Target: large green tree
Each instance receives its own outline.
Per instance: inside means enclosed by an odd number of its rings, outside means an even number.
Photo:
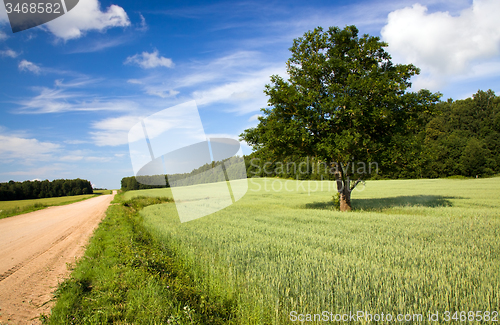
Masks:
[[[327,163],[335,173],[342,211],[351,209],[351,192],[367,173],[366,166],[371,163],[390,160],[412,144],[407,135],[414,134],[422,127],[440,95],[424,90],[417,92],[406,92],[411,85],[409,79],[420,71],[413,65],[392,64],[390,55],[383,49],[388,45],[378,38],[367,35],[358,36],[359,31],[354,25],[341,29],[333,26],[326,31],[319,27],[294,40],[291,50],[292,56],[287,62],[288,81],[277,75],[271,76],[271,82],[264,91],[268,96],[268,108],[262,109],[263,114],[258,125],[243,132],[240,137],[252,146],[261,156],[271,160],[292,160],[307,156],[313,156]]]

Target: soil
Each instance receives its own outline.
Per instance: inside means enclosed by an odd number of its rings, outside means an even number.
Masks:
[[[53,292],[57,287],[70,273],[70,268],[84,252],[85,246],[93,232],[103,218],[106,210],[116,193],[112,195],[104,195],[68,205],[51,207],[41,210],[0,220],[0,324],[41,324],[39,318],[41,314],[48,315],[54,303]]]

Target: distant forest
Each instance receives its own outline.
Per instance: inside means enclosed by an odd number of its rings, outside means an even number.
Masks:
[[[221,160],[210,164],[206,164],[197,169],[196,169],[189,173],[166,175],[160,175],[129,177],[124,177],[121,182],[121,188],[123,191],[144,189],[161,188],[173,186],[185,186],[197,184],[210,183],[224,181],[225,177],[224,173],[218,167],[222,165]],[[240,168],[243,158],[235,156],[224,161],[224,168],[228,178],[231,179],[238,179],[245,178],[245,170]]]
[[[367,170],[366,179],[429,178],[435,178],[455,176],[474,177],[487,177],[500,173],[500,98],[491,90],[479,91],[470,98],[455,101],[451,99],[439,102],[433,111],[421,116],[426,127],[407,137],[394,142],[383,161],[376,162],[378,169],[372,168],[371,173],[368,173],[369,162],[365,162]],[[262,157],[255,153],[244,157],[248,177],[277,177],[297,179],[326,180],[335,180],[334,175],[324,168],[324,163],[312,157],[307,157],[294,161],[275,161],[268,155]],[[151,183],[146,176],[134,177],[126,177],[122,179],[122,190],[132,190],[154,188],[169,186],[169,177],[162,175],[152,177],[165,178],[165,186],[146,185]],[[206,165],[187,174],[170,175],[171,181],[199,175],[221,163],[217,162],[212,165]],[[204,173],[204,179],[199,179],[199,183],[222,181],[209,173]]]
[[[12,181],[4,183],[0,183],[0,201],[32,199],[56,197],[80,195],[85,194],[93,194],[93,189],[90,181],[79,179],[59,179],[52,181],[47,180],[41,181],[36,180],[32,181],[16,182]]]

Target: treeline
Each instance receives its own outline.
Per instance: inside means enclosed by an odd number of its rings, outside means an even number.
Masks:
[[[4,183],[0,183],[0,201],[32,199],[56,197],[80,195],[85,194],[93,194],[93,189],[91,184],[89,181],[80,179],[59,179],[52,181],[47,180],[41,181],[36,180],[32,181],[17,182],[11,181]]]
[[[166,175],[154,175],[148,176],[126,177],[122,178],[121,184],[121,188],[123,191],[144,189],[161,188],[173,186],[184,186],[225,181],[227,174],[228,180],[241,179],[246,177],[245,168],[243,164],[244,158],[235,156],[223,161],[225,162],[222,169],[222,162],[219,161],[204,165],[199,168],[194,170],[189,173],[185,173]]]
[[[442,102],[437,107],[439,114],[428,122],[423,138],[418,170],[423,177],[431,178],[458,175],[473,177],[477,176],[489,176],[500,172],[500,99],[491,89],[486,92],[480,90],[470,98],[462,100]]]
[[[455,176],[476,177],[486,177],[500,173],[500,98],[491,90],[479,91],[470,98],[462,100],[448,100],[437,103],[432,112],[427,112],[420,117],[425,127],[403,137],[394,139],[384,156],[377,162],[365,162],[355,161],[345,162],[344,168],[353,168],[363,173],[364,179],[433,178]],[[247,177],[276,177],[306,180],[335,180],[334,169],[341,166],[329,166],[314,157],[304,157],[297,160],[277,161],[267,152],[260,156],[256,152],[244,157]],[[211,163],[185,174],[147,176],[134,177],[122,178],[122,190],[135,190],[170,186],[169,181],[173,182],[186,179],[199,183],[222,181],[221,175],[212,171],[221,162]],[[225,163],[227,172],[234,178],[241,178],[242,171],[235,168],[237,160]],[[159,186],[146,184],[156,184],[164,179],[165,185]]]
[[[451,100],[439,102],[432,112],[427,112],[420,117],[425,127],[404,137],[394,139],[384,156],[378,162],[343,162],[350,165],[346,167],[364,171],[365,179],[390,178],[434,178],[454,176],[477,177],[486,177],[500,173],[500,98],[491,90],[485,91],[479,91],[470,98],[463,100]],[[327,169],[325,163],[317,160],[313,157],[306,157],[293,161],[275,161],[269,158],[269,153],[265,153],[267,157],[261,157],[253,152],[246,160],[247,171],[248,177],[277,177],[305,179],[335,179],[330,165]]]

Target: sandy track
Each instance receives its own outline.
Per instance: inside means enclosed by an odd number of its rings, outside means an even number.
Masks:
[[[52,293],[58,285],[69,273],[66,263],[74,263],[75,259],[83,255],[84,246],[103,217],[107,208],[115,194],[101,196],[64,206],[50,207],[46,209],[0,220],[0,324],[39,324],[38,316],[42,313],[48,314],[53,304]]]

